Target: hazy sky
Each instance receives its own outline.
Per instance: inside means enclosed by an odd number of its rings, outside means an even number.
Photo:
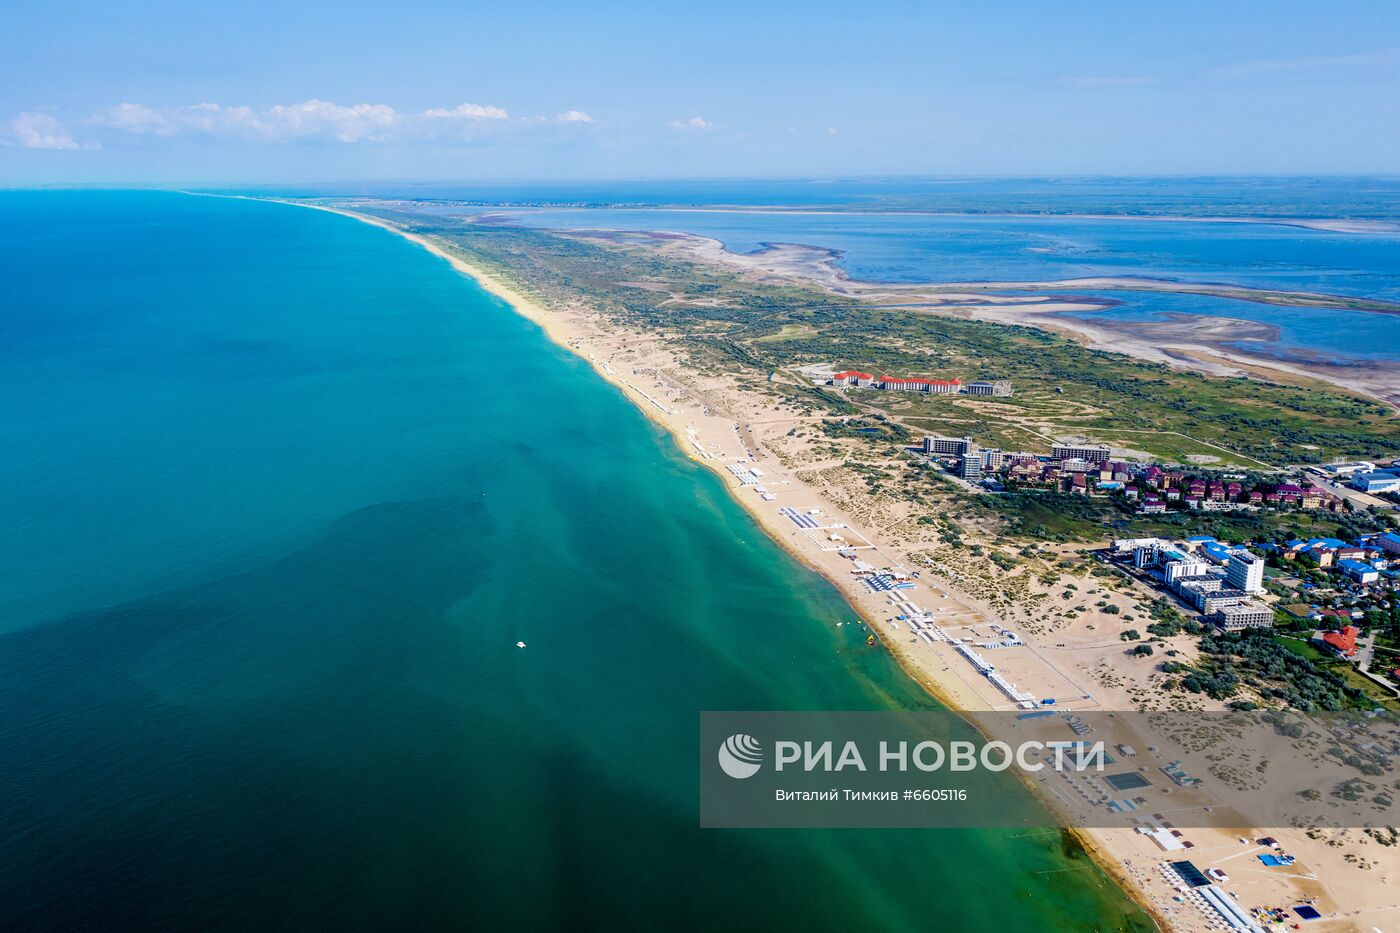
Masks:
[[[823,174],[1400,173],[1400,2],[1189,2],[727,3],[608,2],[374,3],[291,0],[234,3],[8,0],[0,6],[0,184],[88,181],[142,182],[818,175]]]

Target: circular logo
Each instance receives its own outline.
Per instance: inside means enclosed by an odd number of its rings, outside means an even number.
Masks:
[[[719,749],[718,756],[719,763],[725,774],[734,779],[745,779],[754,775],[761,767],[763,754],[761,744],[752,736],[745,734],[735,734],[726,739]]]

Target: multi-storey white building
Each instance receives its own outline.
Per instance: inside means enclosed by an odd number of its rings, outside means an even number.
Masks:
[[[1235,605],[1224,607],[1214,614],[1214,621],[1226,631],[1238,631],[1249,628],[1273,627],[1273,611],[1268,607],[1258,602],[1250,601]]]
[[[1105,463],[1111,459],[1111,448],[1105,445],[1083,445],[1053,444],[1051,450],[1051,456],[1056,459],[1079,459],[1086,460],[1096,463]]]
[[[1253,595],[1263,593],[1264,560],[1247,551],[1239,551],[1231,554],[1226,566],[1226,579],[1231,587]]]
[[[953,455],[964,456],[973,444],[972,438],[951,438],[940,436],[926,436],[923,441],[923,449],[925,453],[937,455]]]
[[[1163,567],[1163,578],[1169,584],[1173,583],[1180,578],[1206,575],[1212,565],[1207,561],[1196,559],[1188,559],[1169,562]]]

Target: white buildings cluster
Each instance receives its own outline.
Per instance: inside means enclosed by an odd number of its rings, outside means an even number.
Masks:
[[[1175,542],[1159,538],[1117,539],[1112,551],[1121,558],[1131,555],[1134,566],[1161,578],[1183,602],[1226,631],[1273,626],[1273,610],[1255,598],[1264,593],[1264,560],[1243,548],[1232,548],[1203,535],[1184,542]]]

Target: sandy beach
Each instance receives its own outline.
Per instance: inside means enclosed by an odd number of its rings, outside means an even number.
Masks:
[[[994,622],[1024,633],[1027,649],[998,656],[998,670],[1041,695],[1084,693],[1084,710],[1149,709],[1166,696],[1153,687],[1160,677],[1129,657],[1112,634],[1117,617],[1100,610],[1066,612],[1083,594],[1096,594],[1120,612],[1140,612],[1155,595],[1130,586],[1108,587],[1097,576],[1062,576],[1049,585],[1028,572],[1011,578],[988,573],[985,562],[960,549],[943,546],[937,535],[905,521],[907,508],[868,494],[808,430],[813,419],[796,409],[774,408],[770,398],[740,389],[724,378],[690,372],[664,341],[653,335],[625,330],[587,306],[556,307],[504,272],[471,263],[444,243],[400,229],[391,222],[328,206],[303,204],[392,231],[440,257],[539,326],[551,340],[579,355],[671,436],[686,456],[720,476],[734,497],[774,541],[837,586],[868,627],[916,682],[947,707],[969,713],[1006,708],[1006,699],[945,643],[921,638],[896,616],[907,614],[906,598],[947,631],[983,632]],[[1308,870],[1306,874],[1250,872],[1240,896],[1247,903],[1286,903],[1316,896],[1326,919],[1311,926],[1323,930],[1362,929],[1400,921],[1400,899],[1389,895],[1384,880],[1400,868],[1395,857],[1378,854],[1363,870],[1347,858],[1351,846],[1366,844],[1340,832],[1314,838],[1300,830],[1243,828],[1239,832],[1191,830],[1200,867],[1253,858],[1258,834],[1276,835]],[[1097,862],[1166,928],[1191,931],[1211,929],[1209,916],[1178,899],[1171,879],[1157,869],[1164,854],[1145,837],[1126,829],[1087,829],[1075,831]],[[838,553],[837,544],[856,547],[859,559],[874,566],[921,572],[917,588],[898,596],[872,590],[852,573],[852,561]],[[1068,813],[1061,788],[1033,787],[1048,806]],[[822,531],[812,532],[793,521],[792,512],[818,516]],[[1191,638],[1179,635],[1172,646],[1190,658],[1196,652]],[[1211,708],[1210,702],[1192,698],[1199,708]]]

